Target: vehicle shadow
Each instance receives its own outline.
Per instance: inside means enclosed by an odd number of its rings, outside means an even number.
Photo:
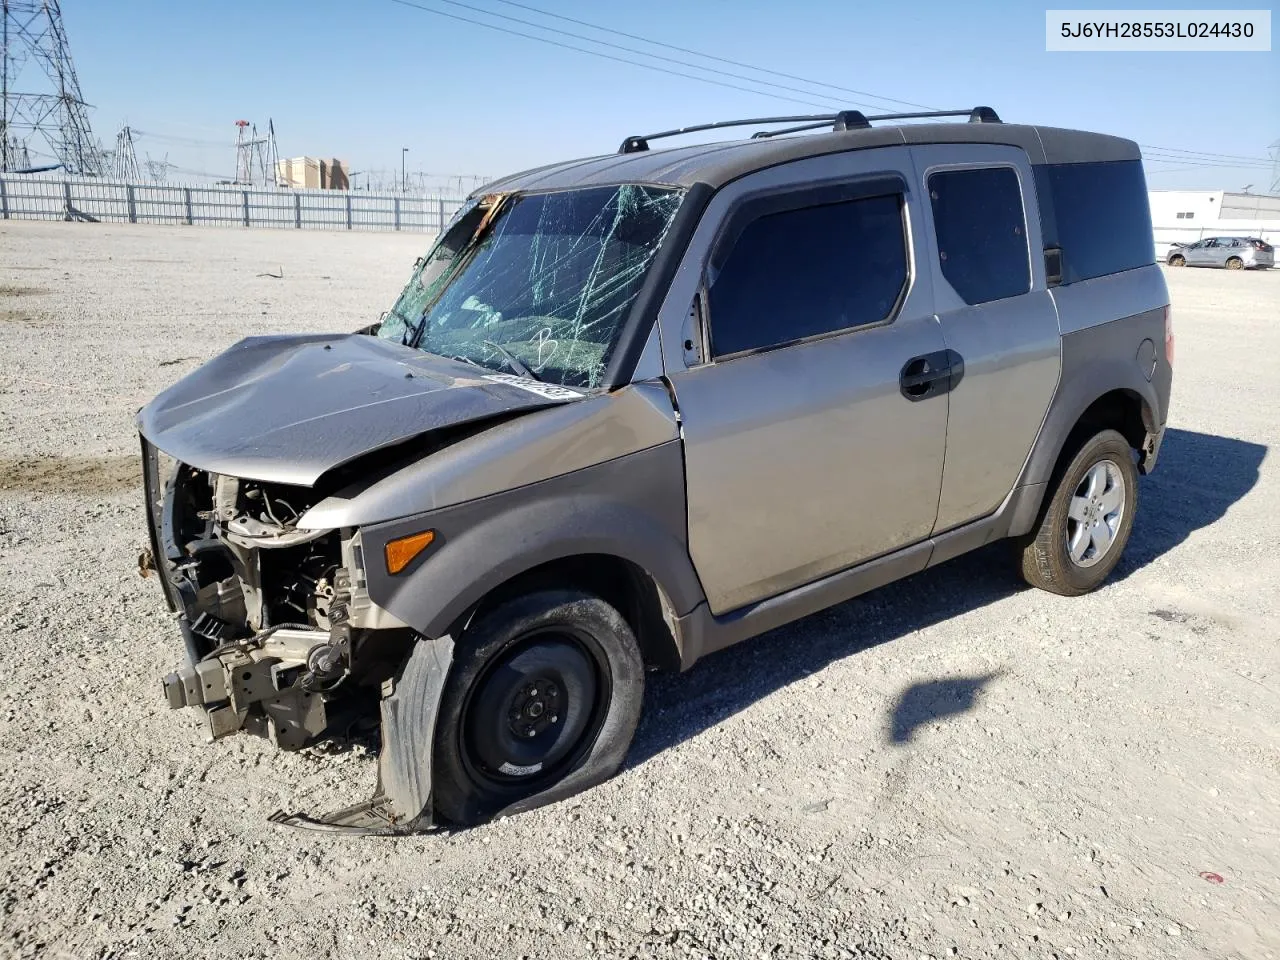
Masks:
[[[908,635],[933,624],[995,602],[1027,588],[1016,576],[1007,543],[996,543],[708,657],[686,673],[653,675],[647,687],[643,717],[625,765],[634,768],[666,749],[703,732],[772,693],[818,671],[834,661]],[[1138,521],[1115,577],[1121,579],[1182,543],[1190,534],[1218,520],[1256,485],[1266,446],[1219,436],[1170,428],[1165,439],[1156,471],[1141,481]],[[914,726],[905,715],[901,725],[894,716],[888,729],[908,735]]]
[[[1180,544],[1193,532],[1218,520],[1256,485],[1268,448],[1263,445],[1221,436],[1169,428],[1166,432],[1156,470],[1140,480],[1138,513],[1130,541],[1113,577],[1122,579]]]
[[[981,675],[914,683],[899,696],[892,711],[890,725],[890,740],[896,744],[910,743],[916,729],[943,718],[960,714],[973,708],[979,694],[987,683],[999,676],[1000,670]]]

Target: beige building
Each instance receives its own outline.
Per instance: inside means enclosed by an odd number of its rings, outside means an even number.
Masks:
[[[349,189],[349,177],[343,162],[338,159],[321,159],[310,157],[298,157],[280,160],[277,164],[277,177],[281,186],[297,189],[322,189],[345,190]]]

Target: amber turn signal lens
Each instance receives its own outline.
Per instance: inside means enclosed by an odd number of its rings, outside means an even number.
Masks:
[[[435,540],[435,531],[429,530],[424,532],[396,539],[388,542],[385,547],[385,559],[388,572],[393,575],[401,572],[424,550]]]

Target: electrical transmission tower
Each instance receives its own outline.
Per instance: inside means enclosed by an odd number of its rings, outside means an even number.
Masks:
[[[146,156],[145,167],[147,172],[147,176],[151,181],[158,182],[164,182],[167,178],[169,165],[167,152],[165,156],[162,160],[153,160],[148,153]]]
[[[115,150],[113,156],[112,172],[116,179],[132,182],[140,180],[140,169],[136,154],[132,129],[126,124],[117,136]]]
[[[269,119],[268,134],[260,137],[255,126],[244,120],[236,121],[238,129],[236,148],[236,173],[235,182],[251,185],[277,185],[278,153],[273,122]]]
[[[57,0],[0,0],[0,13],[4,60],[0,73],[0,171],[21,171],[35,166],[60,166],[71,174],[97,176],[102,174],[102,156],[93,138],[88,118],[88,106],[83,100]]]

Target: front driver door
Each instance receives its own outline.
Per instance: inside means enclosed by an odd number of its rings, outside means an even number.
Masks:
[[[1207,239],[1198,243],[1194,250],[1194,257],[1187,259],[1189,263],[1202,266],[1215,264],[1219,253],[1216,239]]]
[[[909,186],[911,167],[905,147],[808,159],[757,173],[724,189],[710,204],[680,272],[702,278],[702,295],[677,365],[667,360],[684,431],[690,551],[713,613],[723,614],[928,537],[934,524],[941,479],[947,414],[944,344],[931,304],[929,284],[915,272],[911,238],[923,235],[917,205]],[[665,309],[664,338],[677,324]]]

